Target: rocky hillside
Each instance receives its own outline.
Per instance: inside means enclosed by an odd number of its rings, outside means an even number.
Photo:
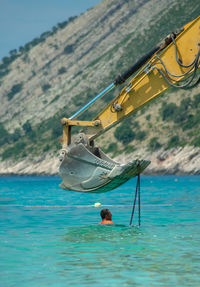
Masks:
[[[64,116],[69,117],[114,80],[118,73],[122,72],[139,58],[153,47],[170,32],[197,17],[200,10],[200,4],[198,0],[189,1],[169,0],[104,0],[99,4],[79,17],[73,17],[64,22],[59,24],[24,46],[10,52],[10,57],[4,57],[0,65],[0,84],[1,88],[0,97],[1,102],[0,113],[0,152],[1,158],[0,173],[20,173],[20,170],[26,173],[44,173],[56,173],[57,166],[50,172],[50,166],[45,166],[46,162],[55,157],[60,147],[58,139],[61,134],[60,119]],[[177,91],[171,90],[162,97],[136,115],[121,124],[122,135],[117,127],[100,138],[97,143],[114,157],[123,151],[125,155],[147,149],[145,156],[155,153],[177,149],[182,151],[186,147],[195,151],[195,157],[199,158],[200,138],[199,134],[200,122],[200,95],[199,86],[189,91]],[[90,119],[120,90],[116,90],[83,115],[84,118]],[[43,161],[44,168],[35,169],[30,167],[36,163],[41,167]]]

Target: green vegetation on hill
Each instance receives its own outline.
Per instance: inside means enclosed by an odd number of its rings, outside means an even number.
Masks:
[[[11,89],[7,94],[8,99],[10,100],[18,93],[22,90],[23,84],[24,83],[20,83],[13,85]]]
[[[157,120],[153,119],[151,120],[152,116],[149,114],[145,116],[145,109],[149,112],[151,112],[151,107],[154,111],[157,103],[149,105],[149,106],[141,111],[146,121],[142,128],[138,121],[135,121],[133,117],[131,117],[124,121],[115,129],[114,134],[117,141],[121,142],[123,146],[122,148],[125,152],[130,143],[133,147],[137,147],[143,143],[147,146],[149,150],[153,152],[161,148],[170,149],[176,147],[188,145],[200,147],[200,137],[199,133],[200,127],[200,94],[196,94],[193,99],[189,98],[184,98],[177,104],[173,102],[168,103],[164,96],[160,101],[162,104],[158,112]],[[118,148],[116,145],[108,145],[106,151],[115,154]],[[171,133],[164,136],[162,135],[166,129]],[[142,117],[137,113],[136,118],[140,119]],[[170,123],[170,129],[168,126]]]
[[[179,106],[178,106],[174,103],[163,103],[163,104],[160,110],[160,113],[163,121],[168,121],[173,122],[174,126],[175,127],[173,128],[180,129],[184,132],[185,132],[190,129],[190,136],[195,136],[196,130],[200,128],[200,94],[196,95],[192,101],[190,98],[184,99],[182,100]],[[193,130],[193,134],[191,133]]]
[[[108,140],[108,145],[103,148],[105,152],[110,153],[115,157],[120,150],[129,153],[133,151],[144,142],[145,145],[153,152],[163,147],[168,149],[188,144],[196,147],[200,147],[200,138],[199,134],[200,126],[200,94],[196,94],[193,99],[189,98],[185,98],[181,100],[179,105],[173,102],[167,103],[167,100],[163,96],[161,108],[158,111],[158,122],[155,122],[151,114],[151,107],[155,107],[158,103],[152,104],[135,115],[130,117],[117,126],[113,133],[117,141],[110,143]],[[16,159],[27,156],[30,154],[38,155],[42,152],[48,152],[52,150],[57,151],[61,146],[59,140],[62,136],[62,127],[60,123],[60,120],[65,114],[67,107],[65,107],[54,116],[33,127],[31,125],[28,121],[23,125],[21,129],[16,129],[13,134],[8,132],[2,123],[0,125],[0,147],[3,147],[1,155],[2,159],[4,160],[12,157]],[[70,110],[71,115],[83,105],[82,98],[78,97],[76,101],[76,105]],[[164,142],[160,139],[160,135],[163,133],[164,129],[169,123],[171,127],[167,129],[171,132],[171,136],[166,136]],[[90,114],[88,113],[82,115],[80,119],[84,120],[94,117],[95,111]],[[142,116],[145,120],[145,124],[141,125],[139,121]],[[155,124],[155,126],[157,133],[151,131]],[[122,145],[121,149],[117,144],[118,140]],[[92,90],[90,97],[93,97]],[[83,99],[87,96],[83,94]],[[145,110],[149,113],[146,115]],[[76,131],[76,127],[72,130]]]
[[[14,133],[8,133],[5,128],[3,124],[0,125],[0,134],[1,138],[0,143],[0,147],[4,147],[3,152],[0,154],[3,160],[10,158],[18,159],[25,157],[29,155],[37,156],[41,154],[41,152],[47,152],[50,150],[58,150],[61,146],[59,139],[62,135],[62,128],[60,122],[60,116],[55,116],[37,125],[33,128],[29,122],[27,122],[23,125],[22,129],[16,129]]]

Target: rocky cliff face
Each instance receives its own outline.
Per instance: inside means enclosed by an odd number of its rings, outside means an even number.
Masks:
[[[1,143],[0,151],[2,155],[7,148],[6,158],[2,157],[2,161],[0,165],[0,173],[55,174],[57,170],[57,159],[53,159],[57,148],[52,149],[51,143],[52,139],[51,128],[54,124],[56,115],[69,117],[79,108],[114,80],[118,73],[123,72],[131,64],[157,44],[164,37],[176,28],[180,27],[197,16],[200,9],[199,1],[195,0],[191,1],[187,0],[182,1],[174,0],[104,0],[99,4],[79,17],[71,21],[63,29],[58,29],[56,33],[49,34],[42,43],[35,44],[30,48],[18,53],[18,57],[8,65],[6,74],[0,74],[0,84],[1,88],[0,97],[1,104],[0,111],[0,120],[8,132],[12,134],[18,129],[19,136],[17,142],[23,141],[20,152],[16,157],[9,157],[9,146],[11,151],[16,145],[16,141],[12,140]],[[149,170],[155,172],[173,172],[197,172],[198,167],[188,169],[180,164],[176,171],[174,166],[168,169],[168,162],[170,157],[178,161],[185,152],[187,158],[197,159],[199,154],[195,148],[194,147],[179,148],[175,151],[169,151],[169,155],[163,160],[158,160],[157,154],[144,156],[155,157]],[[186,96],[189,92],[191,97],[198,94],[199,90],[195,89],[177,94],[177,101]],[[26,134],[27,130],[22,127],[28,122],[31,126],[31,131],[34,130],[34,140]],[[157,106],[153,105],[148,113],[153,117],[160,106],[161,101]],[[138,120],[148,128],[141,113]],[[109,139],[105,136],[101,142],[106,142],[113,139],[112,132]],[[99,110],[105,102],[101,101],[94,109]],[[156,134],[156,130],[151,129],[151,137]],[[173,91],[168,100],[173,102]],[[161,158],[164,153],[160,151]],[[42,132],[38,135],[40,128]],[[144,149],[146,144],[144,140]]]

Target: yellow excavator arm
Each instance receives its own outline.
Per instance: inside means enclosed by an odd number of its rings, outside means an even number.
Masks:
[[[167,37],[146,55],[142,58],[123,74],[118,76],[113,84],[106,88],[100,95],[100,97],[118,85],[123,83],[134,74],[133,78],[130,81],[122,90],[120,94],[110,103],[91,121],[80,121],[76,118],[81,112],[89,107],[90,103],[69,119],[65,118],[61,120],[63,127],[63,147],[60,158],[61,162],[60,169],[60,174],[63,180],[61,187],[84,192],[102,192],[110,190],[116,187],[144,170],[150,162],[135,160],[127,165],[121,165],[109,158],[98,148],[94,147],[93,140],[129,116],[160,95],[171,86],[178,88],[189,87],[193,84],[199,64],[200,50],[200,16],[178,31],[173,33]],[[85,126],[84,133],[79,134],[71,144],[71,126]]]

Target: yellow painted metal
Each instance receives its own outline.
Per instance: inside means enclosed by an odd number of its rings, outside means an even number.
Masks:
[[[62,118],[61,122],[63,126],[63,145],[69,145],[71,142],[71,127],[74,126],[94,127],[95,128],[99,126],[100,124],[100,120],[88,121],[70,120],[66,118]]]
[[[95,119],[100,120],[101,124],[101,129],[95,134],[91,133],[90,137],[92,140],[127,117],[132,113],[136,112],[137,110],[157,97],[169,87],[169,85],[163,78],[157,70],[153,70],[147,66],[145,66],[130,82],[122,91],[119,97],[111,102]],[[190,64],[194,59],[198,52],[200,41],[200,16],[193,21],[189,23],[184,27],[184,31],[176,38],[176,42],[179,54],[179,57],[184,65]],[[173,43],[169,44],[159,55],[166,67],[172,74],[179,75],[184,73],[190,69],[188,68],[181,68],[178,64],[175,57],[175,49]],[[163,66],[160,64],[158,59],[153,56],[149,62],[160,69],[165,73]],[[121,106],[122,111],[112,112],[114,103]],[[183,77],[171,78],[180,81]]]
[[[134,76],[126,87],[121,91],[120,95],[113,100],[93,121],[83,121],[62,119],[66,121],[63,131],[63,139],[64,143],[70,142],[68,141],[69,131],[66,126],[78,125],[87,127],[86,132],[90,139],[94,139],[139,109],[160,95],[169,87],[169,85],[158,71],[152,68],[152,66],[160,69],[165,74],[164,68],[156,57],[157,54],[165,65],[169,72],[176,75],[181,75],[188,71],[191,68],[182,68],[177,62],[175,56],[175,48],[173,43],[171,43],[163,50],[155,54],[145,66]],[[200,46],[200,17],[196,18],[196,19],[184,26],[184,30],[176,37],[176,43],[178,50],[178,56],[184,65],[192,63],[198,53]],[[180,81],[185,77],[171,77],[175,81]],[[115,110],[114,107],[117,103],[119,109]]]
[[[63,125],[76,126],[96,126],[100,125],[100,121],[99,120],[89,121],[72,120],[66,119],[68,118],[63,118],[61,121],[62,124],[63,122]]]

